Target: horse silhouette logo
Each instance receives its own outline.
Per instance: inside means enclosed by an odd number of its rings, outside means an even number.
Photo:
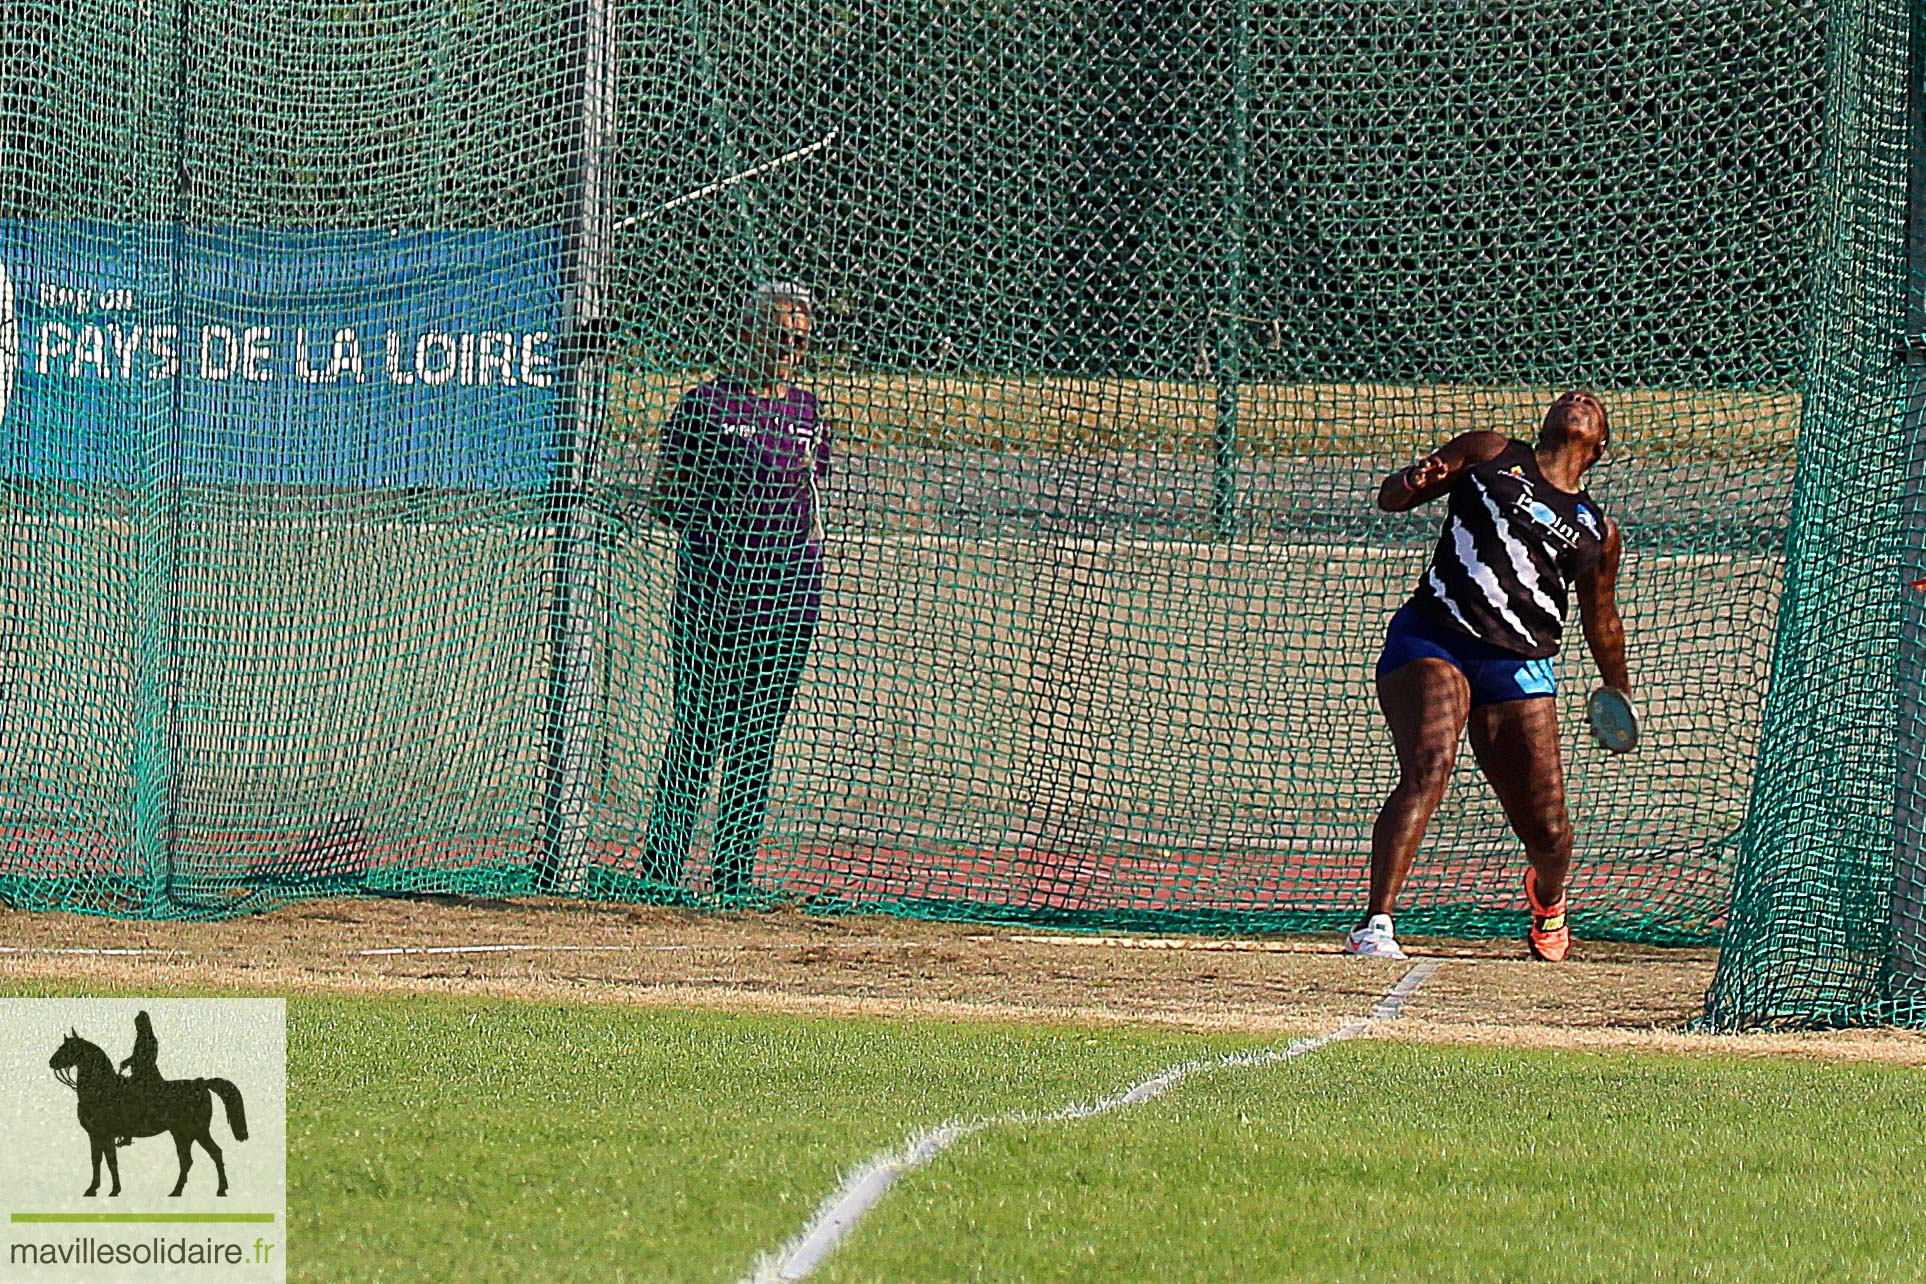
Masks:
[[[158,1070],[158,1040],[147,1012],[137,1015],[134,1050],[117,1071],[110,1055],[72,1029],[48,1062],[58,1080],[77,1094],[77,1120],[89,1139],[92,1163],[92,1182],[83,1194],[94,1197],[99,1189],[101,1163],[104,1157],[112,1180],[111,1196],[121,1195],[117,1150],[137,1139],[165,1133],[172,1135],[179,1161],[179,1176],[170,1196],[182,1195],[192,1164],[191,1147],[197,1142],[212,1159],[217,1170],[219,1197],[229,1193],[223,1156],[210,1131],[215,1096],[224,1104],[229,1126],[237,1142],[248,1138],[242,1094],[231,1081],[219,1078],[164,1080]]]

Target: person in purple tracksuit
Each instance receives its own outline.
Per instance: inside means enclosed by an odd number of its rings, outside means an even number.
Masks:
[[[721,771],[710,887],[724,898],[749,893],[767,804],[775,749],[818,626],[823,580],[818,481],[829,472],[829,441],[816,396],[792,382],[810,345],[813,323],[811,295],[791,283],[768,283],[750,292],[739,317],[736,356],[729,371],[688,391],[663,429],[652,507],[656,516],[679,534],[670,629],[673,673],[673,724],[662,765],[646,845],[645,877],[663,884],[679,883],[711,778]]]

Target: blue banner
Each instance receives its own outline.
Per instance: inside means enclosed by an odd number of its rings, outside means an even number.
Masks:
[[[0,475],[128,485],[175,480],[202,484],[484,490],[546,486],[561,452],[557,338],[563,315],[561,239],[555,230],[432,233],[172,228],[0,221]]]

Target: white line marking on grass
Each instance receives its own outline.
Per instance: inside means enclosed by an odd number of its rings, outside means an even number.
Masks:
[[[642,945],[582,945],[486,944],[425,947],[379,947],[349,951],[349,957],[385,957],[533,952],[596,953],[701,951],[729,948],[722,945],[706,945],[691,943],[665,943]],[[831,945],[859,946],[865,949],[895,948],[912,949],[940,948],[941,942],[851,937],[830,941]],[[984,941],[1004,939],[1000,937],[986,935],[969,938]]]
[[[431,947],[385,947],[353,951],[355,957],[399,956],[408,955],[446,955],[521,952],[649,952],[690,950],[698,947],[687,944],[627,945],[590,946],[497,944]]]
[[[1329,942],[1219,939],[1204,939],[1137,937],[1109,935],[1081,936],[1038,934],[1015,934],[1006,936],[988,935],[970,936],[969,940],[987,942],[996,941],[1057,946],[1208,952],[1258,952],[1331,954]]]
[[[188,952],[174,949],[99,948],[13,947],[0,947],[0,954],[41,954],[95,956],[147,956],[180,955]]]
[[[1404,1008],[1422,985],[1440,965],[1440,960],[1426,960],[1418,963],[1408,970],[1374,1008],[1366,1023],[1399,1019]]]
[[[1370,1014],[1324,1034],[1295,1041],[1281,1048],[1201,1058],[1166,1068],[1122,1092],[1087,1103],[1075,1103],[1052,1113],[1016,1112],[986,1119],[947,1122],[915,1135],[899,1147],[876,1156],[851,1173],[792,1241],[775,1252],[761,1256],[742,1284],[770,1284],[804,1279],[814,1272],[868,1211],[875,1207],[903,1175],[928,1162],[957,1141],[990,1128],[1008,1124],[1029,1125],[1078,1120],[1156,1099],[1192,1076],[1224,1069],[1272,1065],[1300,1057],[1333,1043],[1358,1037],[1375,1023],[1397,1019],[1408,1002],[1441,963],[1427,959],[1412,966],[1374,1006]]]

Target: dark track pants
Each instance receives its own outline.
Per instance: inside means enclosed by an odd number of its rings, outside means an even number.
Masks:
[[[720,767],[720,793],[714,839],[712,888],[720,896],[748,893],[766,812],[775,750],[819,622],[822,576],[820,550],[813,547],[781,562],[679,553],[670,631],[673,672],[673,725],[664,756],[648,835],[644,873],[652,882],[679,883],[711,780]]]

